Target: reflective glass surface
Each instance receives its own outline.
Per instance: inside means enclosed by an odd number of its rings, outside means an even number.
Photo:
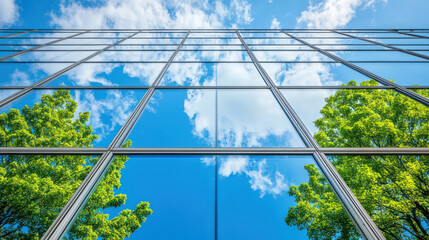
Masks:
[[[322,54],[316,51],[260,51],[254,50],[253,52],[256,57],[259,61],[292,61],[296,62],[309,61],[334,61],[330,58],[329,58]]]
[[[344,89],[336,90],[328,89],[302,90],[282,89],[282,93],[292,106],[321,147],[423,147],[429,140],[424,133],[421,140],[415,141],[413,137],[427,131],[429,119],[429,111],[427,107],[393,90],[387,89]],[[425,97],[429,96],[428,90],[416,90],[417,93]],[[376,82],[372,81],[361,84],[368,86],[376,86]]]
[[[1,223],[0,234],[3,239],[36,239],[41,238],[80,185],[99,158],[94,156],[72,155],[0,155],[0,203],[2,207],[0,214]]]
[[[204,50],[202,51],[182,51],[178,52],[178,53],[174,59],[174,61],[250,61],[250,57],[248,55],[246,51],[208,51]]]
[[[424,86],[429,86],[429,62],[427,63],[356,63],[356,65],[369,71],[383,78],[394,82],[397,84],[405,86],[419,85]]]
[[[359,83],[360,82],[368,80],[369,78],[344,65],[339,63],[266,63],[262,63],[262,65],[272,80],[279,86],[333,86],[348,83],[351,79]]]
[[[152,97],[145,108],[139,120],[134,127],[128,137],[133,143],[133,147],[214,147],[215,143],[215,90],[192,90],[166,89],[164,90],[156,90]]]
[[[161,86],[237,86],[265,86],[265,83],[253,63],[172,63],[168,68],[163,78],[160,83]]]
[[[89,200],[66,235],[66,239],[80,239],[87,234],[87,228],[91,229],[92,233],[98,237],[122,239],[129,236],[129,239],[213,239],[214,233],[214,186],[214,166],[205,164],[211,156],[116,156],[106,174],[92,194]],[[105,225],[109,226],[109,231],[104,230]]]
[[[125,122],[138,102],[144,94],[146,90],[33,90],[33,91],[1,108],[0,111],[4,119],[3,123],[4,131],[3,140],[4,146],[13,147],[107,147]],[[21,139],[25,133],[25,142]],[[17,120],[21,124],[16,124]]]
[[[429,216],[425,213],[427,206],[427,190],[429,159],[427,155],[341,155],[328,156],[338,172],[350,188],[359,201],[381,231],[387,238],[396,239],[423,239],[427,237]],[[426,141],[426,147],[428,147],[428,141]]]
[[[217,102],[218,110],[218,143],[219,147],[305,147],[299,136],[282,109],[272,94],[269,89],[260,89],[254,90],[248,89],[246,90],[218,90]]]
[[[4,86],[28,86],[33,84],[63,69],[72,64],[58,63],[31,63],[33,64],[25,63],[0,63],[0,84]]]
[[[161,71],[165,64],[166,63],[83,63],[53,80],[45,84],[47,86],[59,86],[63,85],[68,86],[148,86],[152,84]]]
[[[348,235],[356,238],[360,237],[354,226],[311,156],[218,156],[218,239],[307,239],[311,237],[315,239],[334,239],[340,235]]]

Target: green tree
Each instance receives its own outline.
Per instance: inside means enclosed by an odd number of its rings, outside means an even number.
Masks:
[[[46,155],[42,156],[28,155],[9,155],[0,157],[0,239],[39,239],[54,220],[97,161],[98,157],[75,155]],[[43,94],[40,103],[35,103],[33,107],[24,106],[21,111],[14,109],[0,115],[0,147],[91,147],[93,142],[98,137],[92,133],[91,126],[84,124],[89,120],[90,112],[84,112],[75,117],[75,111],[78,105],[71,97],[69,91],[59,90],[51,94]],[[119,207],[125,203],[126,195],[122,194],[115,194],[113,190],[120,186],[121,170],[128,159],[126,156],[117,156],[113,161],[107,173],[99,184],[67,235],[66,239],[122,239],[129,236],[141,225],[152,212],[147,202],[142,202],[133,210],[122,210],[119,215],[109,220],[108,214],[103,214],[102,210],[111,207]],[[123,146],[127,147],[131,145],[131,141],[127,141]]]
[[[429,239],[428,231],[429,225],[429,156],[392,155],[374,156],[365,156],[332,156],[331,160],[336,169],[345,181],[387,239]],[[325,99],[326,104],[321,111],[322,117],[314,122],[320,130],[315,134],[315,138],[321,147],[429,147],[429,108],[403,95],[391,90],[360,89],[356,90],[344,89]],[[309,182],[290,188],[289,195],[294,197],[297,205],[290,208],[284,222],[290,226],[294,225],[301,229],[307,229],[310,239],[358,239],[359,235],[326,180],[314,165],[306,165],[306,169],[309,176]],[[360,83],[364,86],[374,86],[378,84],[373,80]],[[421,95],[428,97],[429,92],[424,90],[415,90]],[[357,82],[351,81],[347,84],[354,87]]]

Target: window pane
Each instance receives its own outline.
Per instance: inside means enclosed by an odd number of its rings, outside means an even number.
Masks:
[[[173,61],[249,61],[251,60],[246,51],[180,51],[176,56]]]
[[[253,63],[172,63],[168,68],[166,73],[161,81],[160,85],[165,86],[198,86],[202,85],[207,86],[264,86],[266,85]]]
[[[92,58],[87,62],[108,61],[116,62],[127,61],[166,61],[172,56],[173,52],[174,51],[106,51],[101,53],[93,58]]]
[[[3,130],[2,147],[107,147],[115,136],[144,94],[146,90],[54,90],[33,90],[32,92],[16,100],[0,109]]]
[[[8,61],[71,61],[75,62],[83,59],[89,56],[94,53],[96,52],[94,51],[31,51],[15,57],[8,59]]]
[[[44,85],[47,86],[59,86],[63,85],[68,86],[148,86],[152,84],[161,71],[165,64],[166,63],[87,63],[83,63]]]
[[[332,190],[311,156],[218,156],[218,233],[219,239],[300,239],[337,239],[347,234],[346,239],[356,239],[360,237],[351,220]]]
[[[429,122],[429,111],[427,107],[393,90],[375,89],[351,89],[329,90],[322,89],[312,90],[297,90],[283,89],[282,92],[307,127],[314,135],[316,140],[321,147],[422,147],[429,142],[428,134],[420,134],[427,131],[427,122]],[[427,97],[429,96],[428,90],[416,90],[417,93]],[[375,81],[361,83],[367,86],[376,86]],[[418,141],[413,139],[415,135],[422,138]]]
[[[419,156],[413,155],[344,155],[340,156],[328,156],[338,172],[350,188],[359,201],[385,236],[392,239],[423,239],[427,237],[429,217],[426,213],[427,205],[427,197],[428,175],[429,159],[428,155],[423,155]],[[429,145],[426,140],[426,148]]]
[[[360,67],[365,69],[375,74],[388,80],[393,81],[399,85],[410,86],[418,84],[424,86],[429,86],[429,62],[427,63],[355,63]]]
[[[212,157],[196,156],[116,156],[106,174],[92,194],[89,200],[66,235],[67,239],[82,239],[92,233],[91,238],[122,239],[129,236],[129,239],[214,239],[214,166],[204,164]],[[109,230],[105,231],[105,226],[109,226]],[[91,229],[90,234],[86,229]]]
[[[316,51],[255,51],[257,50],[253,51],[253,52],[259,61],[294,61],[298,62],[307,61],[335,61],[330,58],[327,57]]]
[[[190,90],[166,89],[164,90],[156,90],[138,121],[131,132],[128,138],[133,141],[133,147],[214,147],[215,129],[215,90]]]
[[[368,80],[369,78],[344,65],[339,63],[266,63],[262,63],[262,65],[270,77],[277,85],[284,86],[320,86],[324,85],[329,86],[334,86],[347,83],[351,80],[353,80],[359,83],[360,82]]]
[[[4,86],[28,86],[33,84],[65,68],[72,64],[56,63],[37,63],[32,64],[24,63],[0,63],[0,76],[2,76],[0,79],[0,84]]]
[[[269,89],[257,89],[255,90],[218,90],[218,143],[220,147],[305,147],[301,139]]]
[[[330,53],[340,57],[345,60],[350,61],[426,61],[422,58],[418,57],[408,54],[397,51],[335,51]]]
[[[0,90],[0,100],[2,100],[7,97],[8,97],[13,94],[19,91],[20,90],[2,90],[4,89]]]
[[[36,155],[0,155],[0,201],[2,208],[0,215],[2,222],[0,233],[3,239],[37,239],[41,238],[88,174],[99,157],[92,156],[74,155],[46,155],[42,156]]]

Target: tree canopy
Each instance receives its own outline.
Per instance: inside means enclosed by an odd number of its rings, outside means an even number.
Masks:
[[[2,155],[0,159],[0,239],[39,239],[54,220],[97,161],[98,157],[78,155]],[[98,138],[92,131],[91,126],[85,125],[90,116],[90,112],[83,112],[75,116],[77,104],[71,97],[69,91],[59,89],[52,94],[43,94],[39,103],[35,103],[33,107],[25,106],[20,110],[12,109],[0,115],[0,147],[91,147],[94,140]],[[122,210],[118,216],[112,217],[103,213],[103,209],[121,207],[126,202],[126,194],[115,194],[114,190],[120,187],[121,170],[128,159],[126,156],[115,156],[106,174],[92,194],[86,205],[67,234],[65,239],[123,239],[138,229],[141,225],[152,212],[147,201],[139,203],[134,210]],[[124,146],[129,147],[132,141],[127,141]]]
[[[351,155],[347,156],[331,156],[330,159],[337,170],[387,239],[429,239],[429,158],[426,154],[421,156],[403,155]],[[429,147],[429,108],[403,95],[392,90],[366,89],[344,89],[338,91],[333,95],[325,99],[326,104],[320,112],[323,116],[316,120],[315,124],[319,130],[315,135],[315,139],[321,147]],[[289,195],[294,197],[297,205],[289,208],[285,223],[291,226],[296,226],[300,229],[306,229],[310,239],[358,239],[359,235],[325,178],[313,164],[305,166],[309,176],[309,182],[290,187]],[[374,86],[378,83],[372,80],[360,83],[363,86]],[[428,90],[415,90],[418,94],[428,97]],[[350,81],[348,86],[357,86],[356,82]]]

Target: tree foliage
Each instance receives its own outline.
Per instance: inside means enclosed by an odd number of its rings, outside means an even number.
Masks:
[[[28,155],[9,155],[0,157],[0,239],[39,239],[54,220],[97,161],[98,157],[75,155],[46,155],[42,156]],[[43,94],[40,103],[35,103],[33,107],[25,106],[20,110],[12,109],[0,115],[0,147],[91,147],[93,142],[98,137],[92,133],[91,126],[84,124],[89,120],[90,112],[84,112],[75,117],[77,104],[71,97],[69,91],[59,90],[51,94]],[[120,207],[125,203],[126,195],[122,194],[115,194],[114,190],[120,186],[121,170],[128,159],[126,156],[117,156],[112,162],[111,166],[71,228],[66,237],[68,239],[122,239],[129,236],[141,225],[152,212],[147,202],[142,202],[133,210],[122,210],[119,215],[110,219],[108,214],[104,214],[102,210],[113,207]],[[127,141],[125,147],[131,146],[131,142]]]
[[[396,155],[368,156],[332,156],[331,160],[336,169],[345,181],[387,239],[429,239],[428,231],[429,225],[429,159],[427,155],[420,156]],[[326,104],[321,111],[322,117],[314,122],[320,130],[315,134],[315,138],[321,147],[429,147],[429,108],[411,99],[392,90],[356,89],[358,90],[343,89],[326,99]],[[310,178],[308,183],[303,183],[299,186],[292,186],[288,194],[294,197],[297,205],[290,208],[285,220],[288,225],[294,225],[301,229],[306,229],[311,239],[358,239],[359,235],[323,176],[314,165],[306,165],[306,169]],[[374,81],[370,80],[360,84],[366,86],[374,86],[378,84]],[[429,97],[429,92],[424,90],[415,91],[425,97]],[[353,86],[357,83],[352,81],[347,84]]]

